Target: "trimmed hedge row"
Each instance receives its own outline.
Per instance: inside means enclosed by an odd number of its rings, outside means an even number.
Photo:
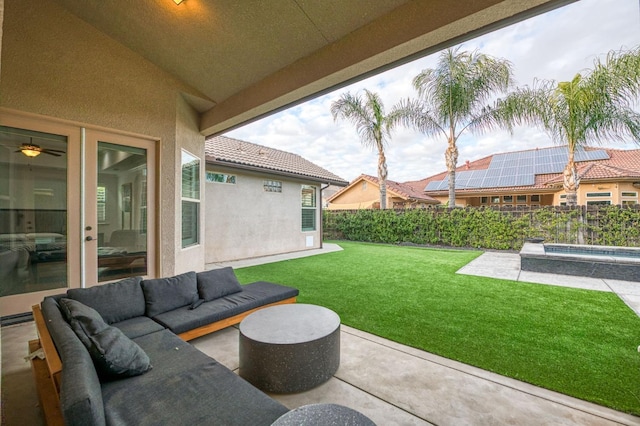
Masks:
[[[527,210],[521,210],[467,207],[451,209],[434,208],[426,209],[325,211],[323,215],[324,239],[342,239],[355,241],[397,244],[401,243],[509,250],[520,250],[526,238],[543,237],[547,242],[626,246],[640,246],[640,206],[592,206],[588,208],[579,206],[575,208],[557,207],[546,207]]]

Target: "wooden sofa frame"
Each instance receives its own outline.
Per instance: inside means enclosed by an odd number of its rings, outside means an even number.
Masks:
[[[39,339],[29,341],[29,354],[41,348],[44,353],[44,359],[34,357],[31,361],[34,376],[40,402],[45,418],[46,424],[50,426],[65,425],[59,403],[59,398],[62,363],[52,338],[46,326],[40,305],[32,305],[32,311]],[[177,335],[184,341],[188,341],[240,323],[247,315],[264,308],[284,304],[291,304],[296,302],[296,296],[287,299],[258,307],[234,316],[202,326]]]

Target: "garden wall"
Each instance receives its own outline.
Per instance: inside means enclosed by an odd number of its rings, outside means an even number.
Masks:
[[[526,238],[541,237],[546,242],[639,247],[640,243],[640,205],[630,206],[607,206],[547,207],[529,209],[495,208],[437,208],[394,210],[369,210],[323,211],[323,235],[325,239],[340,239],[356,241],[398,244],[403,243],[508,250],[520,250]]]

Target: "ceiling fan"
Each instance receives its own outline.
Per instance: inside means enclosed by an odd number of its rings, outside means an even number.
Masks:
[[[65,153],[65,151],[59,150],[42,148],[38,145],[32,143],[32,138],[30,138],[30,143],[23,143],[15,153],[21,152],[28,157],[36,157],[42,153],[43,153],[55,156],[60,156]]]

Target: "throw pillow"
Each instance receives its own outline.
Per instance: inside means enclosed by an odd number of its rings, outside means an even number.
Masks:
[[[232,267],[227,267],[219,269],[215,269],[198,273],[197,276],[197,287],[200,297],[206,301],[210,301],[224,296],[242,291],[242,289],[240,284],[236,277]]]
[[[139,316],[145,315],[145,301],[141,286],[142,277],[129,277],[116,282],[101,285],[87,288],[69,289],[67,292],[67,297],[78,301],[96,310],[108,324],[111,324]]]
[[[152,367],[148,356],[137,344],[123,334],[120,330],[105,323],[97,311],[73,299],[63,298],[58,302],[71,327],[87,349],[93,360],[97,371],[103,378],[112,379],[139,375],[149,371]]]
[[[162,313],[189,305],[198,300],[197,282],[195,272],[188,272],[183,274],[168,278],[150,279],[142,281],[142,287],[146,303],[146,315],[152,318]]]

